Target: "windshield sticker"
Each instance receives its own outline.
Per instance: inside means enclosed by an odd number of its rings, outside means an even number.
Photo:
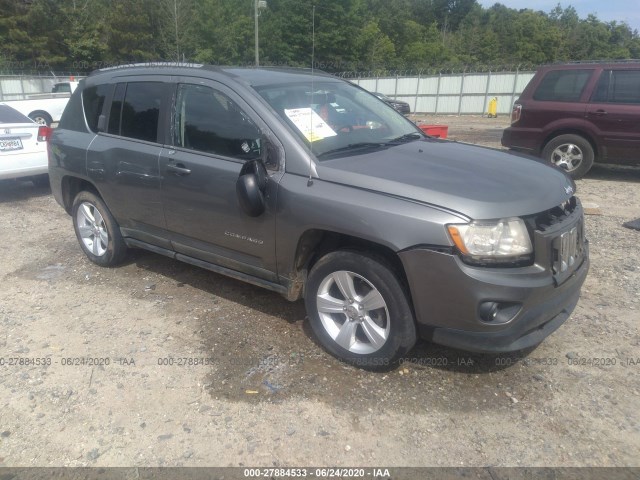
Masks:
[[[299,130],[311,143],[326,138],[337,135],[335,131],[311,108],[298,108],[296,109],[285,109],[285,113],[287,116]]]

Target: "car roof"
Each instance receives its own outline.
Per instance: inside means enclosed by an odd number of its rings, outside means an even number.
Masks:
[[[565,63],[559,63],[544,65],[539,68],[539,70],[572,70],[600,68],[605,69],[609,69],[613,68],[618,69],[636,69],[640,67],[640,60],[623,60],[619,61],[580,61]]]
[[[301,83],[306,83],[310,81],[310,76],[319,81],[328,81],[341,82],[341,80],[322,71],[300,68],[245,67],[227,66],[216,66],[200,64],[156,62],[158,63],[148,63],[117,66],[94,71],[87,78],[92,80],[116,78],[122,76],[163,74],[167,75],[198,76],[215,79],[217,77],[222,76],[239,80],[246,84],[256,87],[270,85]]]

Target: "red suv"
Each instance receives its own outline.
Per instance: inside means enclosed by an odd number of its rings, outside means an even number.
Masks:
[[[577,63],[543,66],[537,72],[513,106],[511,127],[505,129],[501,140],[504,146],[539,156],[566,170],[573,178],[580,178],[588,172],[594,162],[634,165],[640,165],[640,61],[635,61],[608,63]]]

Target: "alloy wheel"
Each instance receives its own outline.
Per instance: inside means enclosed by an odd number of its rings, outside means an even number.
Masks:
[[[106,253],[109,241],[109,237],[104,219],[96,206],[88,202],[84,202],[79,206],[76,216],[79,234],[84,245],[93,255],[100,257]]]
[[[390,333],[390,325],[388,308],[383,296],[373,284],[363,277],[350,271],[336,271],[325,277],[321,283],[317,295],[317,309],[323,327],[329,336],[341,347],[353,353],[360,354],[369,354],[377,351],[385,345]]]

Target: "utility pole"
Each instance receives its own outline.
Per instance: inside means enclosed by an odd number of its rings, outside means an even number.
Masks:
[[[255,31],[255,66],[258,67],[259,65],[259,23],[258,19],[260,14],[260,8],[266,8],[267,4],[266,0],[254,0],[254,9]]]
[[[254,0],[255,4],[254,5],[255,30],[255,66],[258,67],[259,65],[259,38],[258,27],[259,29],[258,23],[259,11],[258,7],[259,3],[259,0]]]

